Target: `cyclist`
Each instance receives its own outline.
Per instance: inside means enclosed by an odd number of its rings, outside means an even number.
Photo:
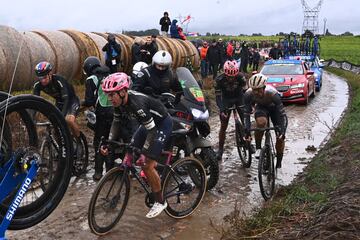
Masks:
[[[224,144],[225,143],[226,131],[228,124],[230,116],[230,112],[228,108],[234,105],[237,107],[243,105],[243,88],[246,84],[244,77],[239,73],[239,67],[236,60],[227,60],[223,67],[224,73],[220,75],[216,78],[215,95],[216,93],[216,102],[219,109],[221,125],[219,133],[219,148],[217,158],[219,161],[222,159]],[[237,110],[241,119],[243,119],[242,111],[238,108]]]
[[[270,117],[273,125],[278,127],[276,141],[276,150],[277,156],[276,168],[281,168],[281,165],[285,143],[284,143],[286,128],[286,114],[278,92],[274,87],[265,84],[268,78],[262,74],[254,74],[249,80],[249,89],[246,91],[244,96],[245,108],[244,114],[245,120],[246,137],[249,142],[250,140],[250,129],[251,125],[250,120],[250,116],[253,106],[255,106],[255,113],[256,127],[261,128],[267,127],[268,122],[268,117]],[[255,136],[256,150],[255,157],[258,158],[260,154],[261,144],[263,132],[256,131]]]
[[[102,86],[103,91],[107,94],[114,107],[114,120],[111,129],[110,139],[117,135],[117,130],[119,127],[118,114],[122,111],[136,118],[141,125],[137,130],[133,136],[131,143],[134,147],[142,148],[142,152],[146,157],[145,164],[142,168],[146,176],[155,197],[155,203],[146,216],[148,218],[152,218],[157,216],[167,207],[167,203],[164,198],[161,192],[161,183],[160,178],[155,168],[157,164],[156,159],[160,156],[163,149],[169,140],[172,130],[172,120],[165,106],[158,100],[141,93],[135,91],[129,90],[129,77],[124,73],[115,73],[106,78]],[[133,156],[129,153],[125,154],[124,162]],[[102,146],[102,153],[107,154],[107,148]]]
[[[132,88],[133,90],[147,94],[151,94],[160,95],[163,93],[173,91],[176,97],[175,103],[179,103],[183,90],[179,81],[176,74],[171,70],[172,58],[169,52],[161,50],[154,55],[152,59],[152,63],[149,67],[145,68],[138,73],[134,79]],[[151,89],[151,92],[148,90]]]
[[[95,125],[94,132],[93,145],[95,152],[95,172],[93,176],[94,181],[98,181],[102,177],[103,167],[104,161],[106,164],[106,169],[109,170],[111,164],[109,160],[108,160],[98,152],[98,150],[101,138],[102,137],[108,138],[113,116],[113,111],[111,102],[109,102],[105,94],[102,92],[101,85],[103,79],[110,74],[110,69],[107,67],[102,65],[97,57],[93,56],[89,56],[84,62],[83,67],[84,73],[88,76],[85,83],[85,100],[81,104],[82,106],[87,107],[93,107],[95,110],[96,119],[97,123]]]
[[[35,73],[38,78],[33,87],[33,94],[40,96],[41,90],[55,99],[55,104],[57,108],[61,111],[72,133],[76,140],[77,145],[76,152],[77,156],[82,156],[81,147],[80,130],[76,120],[80,104],[79,98],[76,95],[73,86],[69,83],[62,76],[52,73],[52,66],[49,62],[43,61],[35,65]]]

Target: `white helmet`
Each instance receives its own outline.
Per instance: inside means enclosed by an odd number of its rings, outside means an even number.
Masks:
[[[141,71],[143,69],[149,66],[148,65],[148,64],[144,62],[137,62],[133,67],[132,72],[134,75],[138,75],[136,74]]]
[[[262,88],[265,87],[265,84],[267,80],[267,77],[264,75],[260,73],[253,75],[249,80],[249,88],[256,89]]]
[[[170,66],[172,62],[172,58],[169,52],[163,50],[159,50],[159,51],[155,53],[152,59],[152,63],[153,65],[156,64],[167,66]]]

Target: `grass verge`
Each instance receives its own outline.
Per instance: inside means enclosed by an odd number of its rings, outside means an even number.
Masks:
[[[272,200],[250,218],[241,217],[236,206],[232,214],[226,217],[225,221],[229,222],[231,227],[223,233],[223,239],[322,239],[329,236],[341,237],[345,239],[352,239],[352,236],[359,236],[360,229],[359,204],[360,194],[346,198],[359,190],[359,182],[360,156],[359,152],[360,138],[360,76],[346,71],[333,68],[328,68],[327,70],[346,79],[351,87],[351,100],[348,110],[333,137],[319,153],[312,160],[301,175],[290,185],[279,190]],[[355,201],[354,209],[355,217],[352,216],[352,206],[348,201]],[[342,204],[347,211],[341,209]],[[350,229],[345,228],[349,223]],[[344,223],[342,219],[347,219]]]

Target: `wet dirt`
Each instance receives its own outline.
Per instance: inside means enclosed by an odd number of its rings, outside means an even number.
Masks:
[[[145,194],[136,181],[132,181],[131,196],[126,210],[121,220],[108,235],[99,237],[91,233],[87,221],[87,210],[91,195],[96,184],[92,180],[93,169],[89,170],[86,176],[72,179],[66,195],[55,211],[43,222],[29,229],[18,231],[8,231],[7,236],[11,239],[142,239],[220,239],[223,223],[223,218],[233,210],[236,203],[241,212],[246,215],[251,214],[252,210],[261,206],[264,202],[261,196],[257,179],[257,160],[253,159],[251,169],[242,169],[235,144],[234,127],[233,121],[230,121],[227,133],[226,147],[220,167],[220,178],[216,187],[207,193],[201,205],[190,217],[180,220],[176,220],[169,217],[164,213],[154,219],[147,219],[145,215],[149,209],[144,205]],[[325,72],[321,91],[317,92],[317,96],[311,100],[308,106],[290,105],[286,106],[289,122],[286,137],[286,146],[282,169],[277,172],[277,185],[288,185],[294,178],[304,168],[306,164],[327,139],[330,133],[339,120],[348,103],[348,87],[346,82],[334,75]],[[219,118],[214,111],[210,121],[212,128],[211,139],[216,149],[218,140]],[[93,142],[89,137],[89,143]]]

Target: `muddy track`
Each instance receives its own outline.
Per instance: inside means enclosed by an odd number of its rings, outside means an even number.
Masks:
[[[66,194],[59,206],[48,219],[36,226],[26,230],[8,233],[9,239],[117,239],[121,238],[132,239],[219,239],[220,235],[214,228],[221,229],[223,218],[233,210],[236,201],[240,207],[240,211],[249,215],[253,209],[259,207],[264,202],[259,191],[257,179],[257,160],[253,162],[250,169],[241,169],[234,140],[234,125],[230,123],[227,136],[226,147],[223,160],[220,164],[220,180],[215,189],[207,193],[202,204],[193,215],[183,220],[178,221],[170,218],[164,213],[155,219],[149,220],[145,216],[148,210],[144,203],[144,196],[143,191],[135,181],[131,182],[132,186],[129,204],[120,223],[106,236],[99,238],[90,232],[87,222],[87,210],[90,197],[95,185],[91,178],[93,169],[87,175],[81,178],[73,178]],[[286,185],[300,172],[315,153],[314,151],[306,151],[308,146],[313,146],[318,149],[324,141],[341,116],[348,103],[348,92],[347,83],[333,75],[325,73],[323,80],[323,87],[316,97],[310,101],[309,106],[286,105],[289,123],[283,167],[278,173],[277,184]],[[212,128],[211,140],[217,147],[217,137],[219,126],[218,116],[214,112],[210,121]]]

